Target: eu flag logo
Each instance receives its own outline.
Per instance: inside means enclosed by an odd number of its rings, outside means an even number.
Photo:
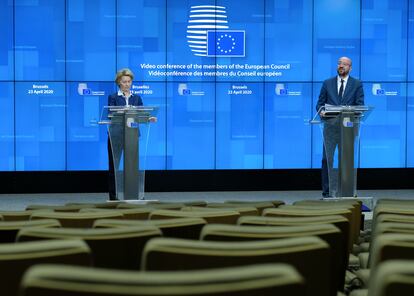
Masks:
[[[218,30],[216,31],[207,31],[207,56],[226,57],[245,57],[245,31],[237,30]]]
[[[84,92],[81,94],[86,95],[91,95],[92,94],[91,89],[87,88],[86,88],[82,90]]]

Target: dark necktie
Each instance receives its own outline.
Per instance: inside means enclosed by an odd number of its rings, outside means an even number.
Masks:
[[[345,80],[341,79],[341,83],[339,91],[339,98],[342,100],[344,88],[344,81]]]

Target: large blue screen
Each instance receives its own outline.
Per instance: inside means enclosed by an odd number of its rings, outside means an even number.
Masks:
[[[128,67],[136,74],[132,91],[141,95],[145,105],[159,106],[158,121],[151,126],[146,168],[154,170],[240,169],[284,169],[319,168],[321,164],[322,140],[319,127],[311,124],[322,81],[336,75],[336,60],[343,55],[353,59],[351,75],[363,81],[366,104],[375,108],[361,129],[359,168],[401,168],[414,166],[414,0],[308,0],[5,0],[0,2],[0,103],[4,112],[0,129],[0,171],[76,170],[106,170],[108,166],[106,127],[96,124],[109,94],[118,90],[113,80],[118,69]]]

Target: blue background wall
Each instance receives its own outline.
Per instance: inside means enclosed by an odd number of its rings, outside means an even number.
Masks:
[[[200,169],[260,169],[319,168],[321,156],[321,136],[318,128],[307,123],[312,117],[322,81],[335,75],[337,58],[346,55],[353,59],[352,75],[363,80],[366,104],[376,108],[362,128],[359,168],[414,168],[414,0],[312,0],[202,0],[1,0],[0,6],[0,103],[2,110],[0,129],[0,171],[76,170],[107,170],[106,127],[97,125],[101,108],[106,104],[108,94],[117,90],[113,80],[117,69],[130,67],[136,75],[134,90],[141,93],[145,104],[159,106],[158,123],[152,126],[147,168],[155,170]],[[198,56],[189,46],[191,11],[203,9],[200,5],[210,5],[223,12],[212,12],[227,16],[227,31],[243,31],[246,39],[234,41],[246,52],[243,56]]]

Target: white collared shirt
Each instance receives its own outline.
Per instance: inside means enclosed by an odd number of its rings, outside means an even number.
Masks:
[[[118,96],[120,96],[124,97],[126,102],[126,106],[129,106],[129,99],[132,95],[131,91],[129,94],[129,96],[125,96],[121,90],[118,90]]]
[[[337,76],[337,92],[339,95],[339,91],[341,84],[341,79],[343,79],[344,80],[343,85],[343,93],[345,93],[345,91],[347,83],[349,76],[349,75],[344,78],[339,77],[341,76]]]

